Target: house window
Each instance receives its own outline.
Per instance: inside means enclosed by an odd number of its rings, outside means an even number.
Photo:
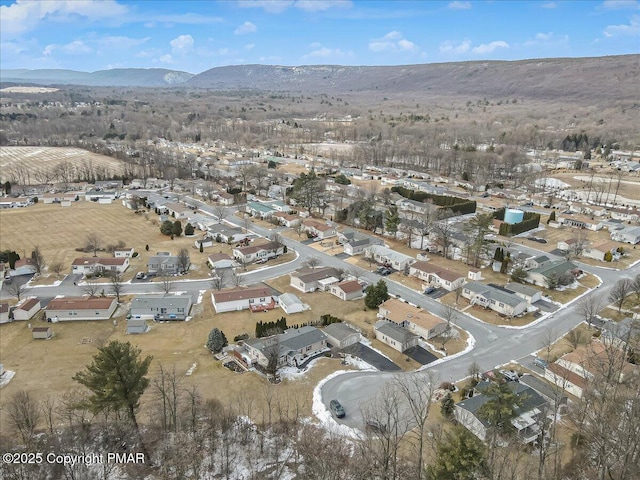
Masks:
[[[96,315],[100,315],[100,312],[98,311],[95,312]]]
[[[265,300],[264,296],[263,298],[260,298],[260,302],[264,302]]]
[[[503,303],[499,303],[499,307],[504,307],[504,304]]]
[[[306,347],[306,351],[310,351],[312,347],[310,346],[312,345],[310,345]]]
[[[184,313],[185,309],[184,311],[184,308],[179,308],[177,309],[178,313]]]

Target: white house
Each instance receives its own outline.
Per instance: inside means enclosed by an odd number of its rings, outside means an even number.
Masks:
[[[616,242],[612,241],[605,242],[590,246],[584,248],[582,252],[582,257],[591,258],[603,262],[605,261],[605,257],[609,252],[611,255],[610,260],[616,259],[621,255],[616,251],[620,245]]]
[[[359,342],[361,339],[361,334],[357,331],[342,322],[337,322],[329,325],[324,328],[324,332],[327,337],[327,341],[329,346],[342,349]]]
[[[382,239],[369,235],[364,234],[356,230],[348,229],[338,234],[338,240],[340,244],[342,244],[344,253],[352,256],[363,253],[369,247],[373,245],[384,245],[384,241]]]
[[[320,289],[319,281],[332,278],[336,280],[337,284],[337,277],[339,274],[333,267],[320,267],[318,268],[305,268],[295,271],[290,274],[290,285],[304,293],[312,292]]]
[[[337,231],[335,226],[328,223],[323,222],[312,219],[304,219],[303,223],[306,232],[307,232],[311,235],[320,239],[324,239],[336,236],[337,235]]]
[[[114,257],[119,258],[132,258],[134,253],[134,248],[118,248],[114,250]]]
[[[45,310],[46,320],[55,322],[60,321],[85,320],[101,320],[108,319],[112,316],[117,306],[116,298],[102,297],[61,297],[53,299],[49,302]]]
[[[106,271],[121,273],[124,273],[129,266],[129,257],[107,257],[103,258],[97,257],[83,257],[81,258],[76,258],[72,263],[72,273],[86,275]]]
[[[302,218],[300,216],[287,213],[278,212],[273,214],[273,217],[278,219],[279,224],[289,228],[293,228],[297,226],[302,222]]]
[[[192,304],[192,295],[153,294],[149,295],[140,295],[133,298],[131,304],[129,313],[133,319],[152,319],[158,321],[164,321],[169,320],[174,321],[185,320],[189,314]]]
[[[410,266],[409,273],[410,275],[415,276],[433,286],[441,287],[449,291],[453,291],[464,284],[465,280],[465,276],[460,273],[448,269],[444,269],[426,261],[419,261],[414,263]]]
[[[374,325],[374,334],[376,339],[388,345],[398,351],[403,352],[417,345],[419,340],[419,337],[408,330],[392,322],[381,320]]]
[[[520,315],[526,312],[528,307],[527,301],[514,293],[505,289],[498,288],[492,285],[487,285],[476,282],[468,282],[462,288],[461,296],[468,299],[471,305],[477,305],[494,310],[498,313],[511,317]]]
[[[40,301],[36,298],[29,298],[24,300],[14,308],[13,313],[14,320],[29,320],[35,316],[41,309]]]
[[[629,226],[618,230],[611,231],[610,233],[611,239],[617,241],[627,243],[634,245],[640,243],[640,227],[633,227]]]
[[[375,245],[368,247],[365,251],[365,256],[372,258],[379,263],[399,271],[403,271],[408,266],[415,262],[415,258],[396,251],[382,245]]]
[[[208,256],[207,262],[210,268],[215,269],[234,268],[240,265],[236,261],[227,254],[220,252]]]
[[[336,296],[344,301],[351,300],[359,298],[363,296],[362,285],[358,281],[354,280],[349,280],[338,283],[332,284],[329,289],[330,293]]]
[[[20,260],[16,260],[14,269],[10,271],[10,277],[25,275],[31,275],[36,274],[37,270],[35,266],[35,263],[32,258],[28,257]]]
[[[264,285],[245,288],[239,287],[211,293],[213,306],[217,313],[219,313],[249,309],[255,311],[270,310],[277,306],[278,295],[272,288]]]
[[[269,337],[245,340],[246,353],[251,364],[257,364],[266,369],[273,354],[278,356],[277,364],[278,368],[285,366],[299,367],[309,359],[327,350],[327,338],[324,332],[312,326],[305,326],[297,329],[291,328],[285,330],[282,334]]]
[[[244,247],[240,247],[234,248],[232,252],[234,257],[238,262],[249,263],[262,259],[267,259],[274,258],[284,253],[284,246],[278,242],[268,242],[263,244]]]

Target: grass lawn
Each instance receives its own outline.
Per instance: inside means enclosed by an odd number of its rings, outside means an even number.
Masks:
[[[202,233],[197,231],[193,237],[177,237],[173,240],[169,237],[161,234],[156,216],[151,212],[147,215],[134,213],[117,202],[106,205],[100,205],[94,202],[79,201],[66,208],[53,204],[47,205],[40,203],[24,209],[8,209],[0,211],[0,225],[2,225],[2,235],[0,239],[0,250],[15,250],[22,258],[29,257],[34,246],[39,246],[48,265],[59,262],[63,265],[61,276],[71,272],[71,263],[76,258],[93,254],[75,250],[84,247],[86,238],[89,233],[96,233],[102,241],[103,248],[123,242],[126,247],[133,247],[139,256],[130,260],[130,266],[124,274],[124,281],[130,280],[139,271],[146,271],[148,257],[160,251],[167,251],[177,254],[181,248],[188,248],[193,266],[188,278],[206,278],[210,272],[205,263],[209,254],[220,251],[231,254],[231,248],[224,244],[217,244],[201,253],[195,247],[194,243]],[[56,280],[55,275],[50,275],[45,281],[51,283]],[[98,256],[112,257],[110,253],[103,251]],[[149,244],[149,252],[144,248]]]

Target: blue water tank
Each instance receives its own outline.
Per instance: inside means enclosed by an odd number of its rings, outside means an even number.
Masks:
[[[508,224],[515,224],[523,222],[524,212],[523,210],[507,208],[505,212],[504,222]]]

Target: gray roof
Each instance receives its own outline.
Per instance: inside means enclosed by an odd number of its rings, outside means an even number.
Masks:
[[[506,289],[511,291],[515,293],[519,293],[531,297],[540,292],[538,289],[525,285],[518,283],[508,283],[505,287]]]
[[[331,277],[336,276],[338,272],[334,268],[330,267],[319,267],[314,269],[312,268],[305,268],[292,272],[291,276],[297,278],[304,283],[315,281]]]
[[[358,334],[358,332],[342,322],[338,322],[329,325],[324,328],[324,332],[328,335],[340,341],[341,341],[354,334]]]
[[[167,308],[169,307],[184,308],[187,313],[192,303],[192,297],[189,295],[174,295],[152,294],[150,295],[146,295],[136,296],[131,303],[131,309]]]
[[[519,378],[521,383],[530,387],[539,393],[549,401],[552,401],[558,403],[566,398],[564,391],[544,380],[534,375],[526,374]]]
[[[374,327],[376,330],[390,338],[399,342],[403,344],[407,342],[414,337],[417,336],[408,330],[394,323],[385,320],[381,320],[376,323]]]
[[[488,299],[493,299],[511,306],[514,307],[525,301],[513,293],[507,292],[493,286],[484,284],[477,282],[468,282],[462,287],[482,296]]]
[[[371,245],[370,249],[372,253],[389,258],[391,261],[395,261],[399,263],[403,262],[407,260],[415,260],[414,258],[408,255],[396,251],[381,245]]]
[[[215,235],[219,233],[220,234],[230,235],[231,234],[242,233],[242,229],[238,227],[233,227],[225,224],[219,223],[221,224],[208,225],[207,230],[211,233]]]
[[[147,265],[163,264],[167,264],[178,265],[180,262],[178,256],[170,255],[154,255],[149,258]]]
[[[578,268],[575,264],[569,261],[557,260],[546,263],[543,265],[534,269],[530,270],[531,273],[537,273],[542,275],[548,277],[553,274],[561,275],[567,272]]]
[[[284,332],[279,338],[280,344],[290,350],[299,350],[305,347],[326,339],[325,333],[315,327],[309,326],[306,326],[296,329],[291,328],[284,331]]]
[[[608,337],[614,337],[625,342],[629,339],[632,339],[636,337],[640,337],[640,320],[638,320],[628,317],[619,322],[607,322],[605,329],[604,335]]]
[[[279,303],[283,304],[288,307],[295,304],[302,304],[301,300],[295,295],[291,293],[284,293],[278,297]]]

